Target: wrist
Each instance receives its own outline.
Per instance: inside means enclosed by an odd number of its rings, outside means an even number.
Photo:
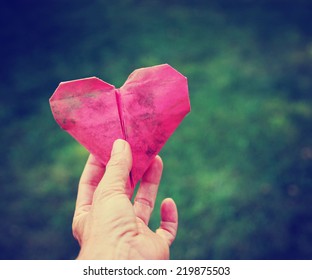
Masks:
[[[100,242],[95,242],[90,245],[86,244],[82,246],[81,247],[80,251],[77,257],[77,260],[122,260],[129,259],[129,255],[130,247],[125,244],[121,244],[117,242],[109,242],[109,244],[104,244]]]

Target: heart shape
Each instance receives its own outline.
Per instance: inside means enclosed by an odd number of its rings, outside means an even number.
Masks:
[[[116,139],[125,139],[131,145],[133,164],[130,176],[132,188],[140,180],[153,159],[160,151],[167,140],[190,110],[190,103],[188,93],[187,79],[168,64],[138,69],[133,72],[121,88],[117,89],[113,86],[95,77],[63,82],[58,87],[50,98],[50,104],[52,112],[57,123],[80,143],[101,162],[106,165],[109,159],[113,143]]]

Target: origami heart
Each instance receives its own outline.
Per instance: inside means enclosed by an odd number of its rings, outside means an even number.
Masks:
[[[190,103],[188,93],[187,78],[167,64],[157,66],[138,69],[133,72],[121,88],[117,89],[113,86],[95,77],[63,82],[58,87],[50,99],[50,106],[56,122],[79,142],[102,163],[106,165],[110,157],[113,141],[119,138],[127,140],[131,146],[133,161],[133,165],[130,176],[133,188],[141,178],[153,159],[158,153],[185,116],[190,110]]]

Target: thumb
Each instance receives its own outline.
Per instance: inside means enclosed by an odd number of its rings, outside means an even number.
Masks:
[[[126,194],[126,186],[129,179],[129,174],[131,170],[132,166],[132,156],[130,146],[126,141],[121,139],[117,139],[114,143],[112,148],[111,157],[107,164],[105,174],[99,184],[97,190],[100,195],[100,198],[104,196],[105,197],[112,195],[119,194]]]

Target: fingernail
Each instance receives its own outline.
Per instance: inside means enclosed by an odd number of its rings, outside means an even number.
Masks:
[[[124,151],[125,147],[125,141],[121,139],[117,139],[117,141],[116,139],[113,145],[112,151],[112,155],[114,153],[119,153]]]

